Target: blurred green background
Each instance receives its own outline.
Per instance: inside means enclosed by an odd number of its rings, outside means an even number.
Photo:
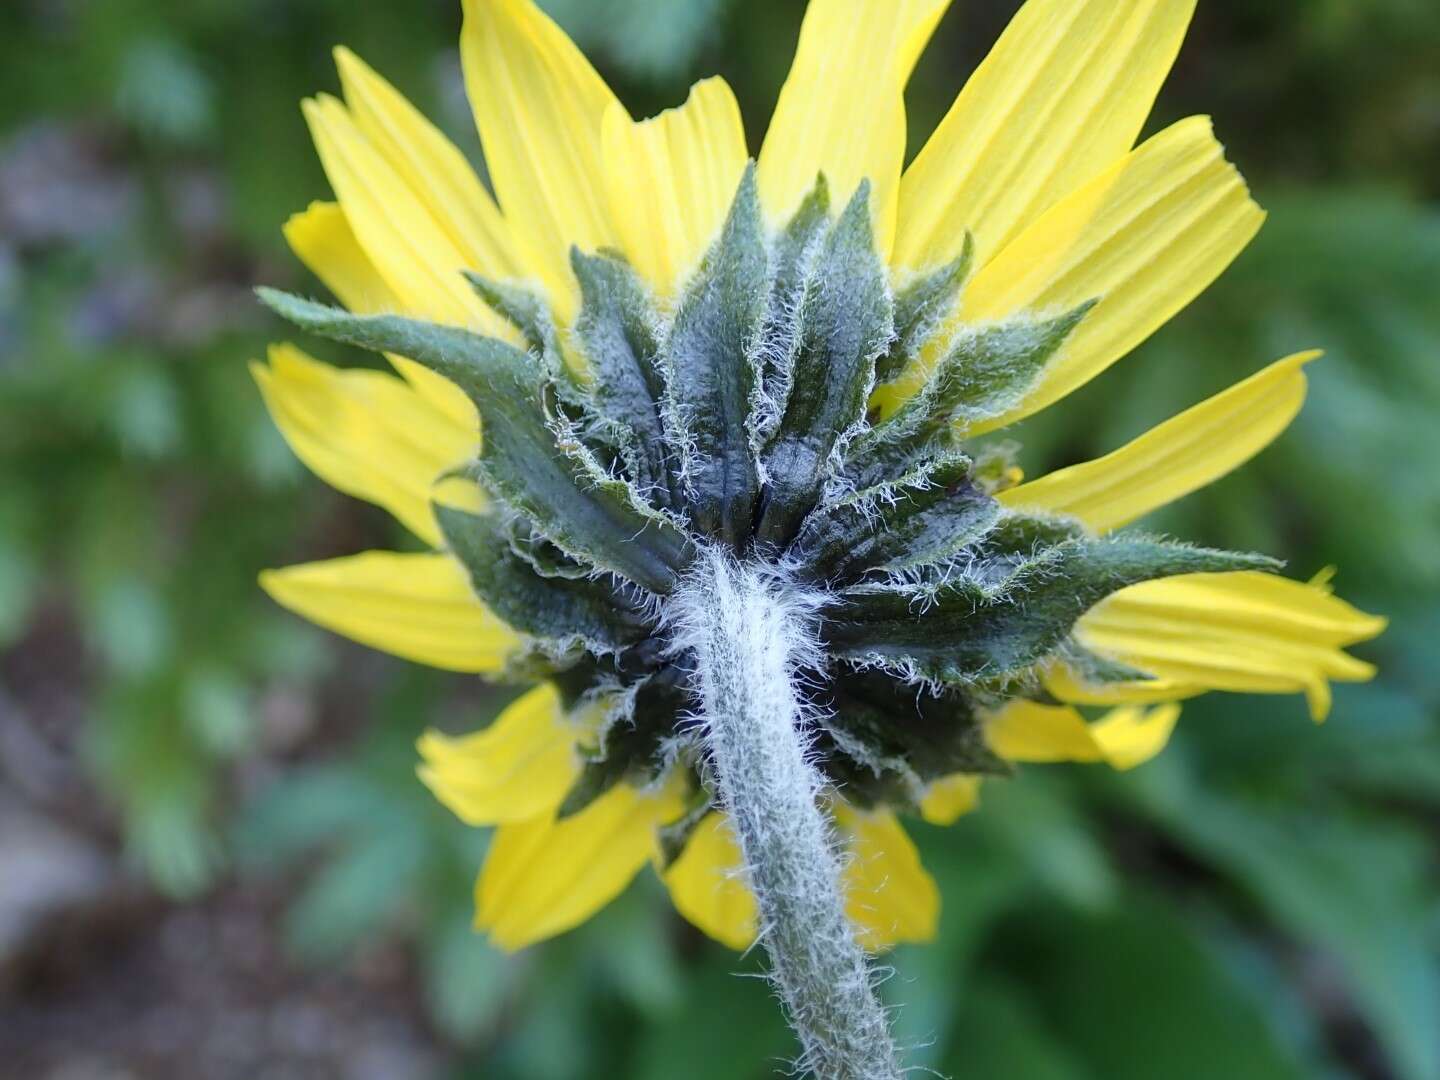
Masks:
[[[254,585],[260,568],[403,543],[390,519],[307,476],[265,418],[244,364],[283,332],[250,298],[255,282],[320,292],[283,248],[279,223],[327,189],[296,107],[303,94],[337,87],[328,47],[348,43],[477,153],[459,81],[455,0],[5,0],[0,10],[0,1077],[744,1078],[770,1076],[790,1042],[757,969],[682,925],[650,872],[587,928],[516,957],[497,954],[469,932],[470,886],[487,838],[451,819],[413,778],[413,739],[424,726],[477,727],[505,700],[474,681],[423,670],[343,642],[278,611]],[[1127,361],[1021,431],[1029,472],[1098,454],[1291,350],[1326,347],[1296,427],[1260,460],[1154,522],[1197,541],[1282,553],[1300,577],[1338,563],[1341,594],[1392,619],[1390,632],[1359,652],[1383,666],[1373,685],[1340,687],[1332,720],[1315,730],[1299,700],[1215,696],[1190,705],[1172,749],[1135,773],[1038,766],[985,792],[984,809],[948,831],[914,826],[945,900],[938,942],[896,952],[886,989],[915,1062],[958,1077],[1046,1080],[1189,1078],[1440,1078],[1440,120],[1440,6],[1429,0],[1205,0],[1152,125],[1207,111],[1271,217],[1260,238],[1213,289]],[[689,80],[717,71],[731,79],[757,146],[801,18],[801,0],[549,0],[637,114],[680,102]],[[911,84],[912,152],[1017,6],[1014,0],[957,0]]]

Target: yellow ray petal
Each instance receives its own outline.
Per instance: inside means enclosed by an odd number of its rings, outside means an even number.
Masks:
[[[484,607],[471,591],[464,568],[447,554],[370,553],[262,572],[259,584],[282,606],[326,628],[367,645],[422,664],[459,672],[498,674],[523,643],[519,636]]]
[[[1131,705],[1115,709],[1095,724],[1088,724],[1076,710],[1068,706],[1049,706],[1017,699],[990,716],[986,731],[988,741],[996,753],[1012,761],[1035,763],[1079,762],[1083,763],[1104,762],[1119,770],[1129,770],[1157,755],[1166,746],[1180,712],[1180,706],[1167,702],[1149,710]]]
[[[1099,300],[1019,404],[1004,414],[974,426],[968,435],[999,428],[1042,409],[1087,382],[1140,343],[1210,284],[1254,236],[1264,216],[1213,136],[1208,118],[1195,117],[1179,122],[1149,140],[1097,178],[1059,202],[1028,227],[975,276],[968,287],[961,317],[965,323],[978,324],[1024,314],[1068,311],[1090,299]],[[913,390],[925,373],[917,370],[896,389],[900,394]]]
[[[293,252],[349,310],[362,314],[401,310],[400,300],[381,277],[355,237],[341,207],[335,202],[313,201],[305,211],[293,214],[284,225],[283,232]]]
[[[729,86],[719,77],[696,83],[684,104],[643,122],[634,122],[617,102],[604,115],[602,133],[609,208],[623,249],[635,269],[663,296],[670,296],[694,267],[717,236],[736,193],[748,156],[739,108]]]
[[[495,203],[459,150],[394,88],[352,52],[342,46],[334,51],[345,98],[358,129],[384,158],[455,245],[467,266],[489,277],[503,279],[524,276],[524,269],[512,252],[508,230]]]
[[[1099,532],[1118,528],[1155,509],[1199,489],[1247,462],[1286,429],[1303,404],[1307,386],[1302,366],[1321,354],[1312,350],[1281,360],[1225,391],[1176,416],[1105,457],[1066,468],[1000,493],[997,497],[1007,507],[1072,515]]]
[[[417,774],[437,798],[467,824],[480,826],[522,820],[554,812],[580,773],[579,757],[575,749],[577,729],[567,720],[558,692],[551,684],[542,684],[525,693],[508,707],[486,729],[457,739],[431,730],[419,739],[418,748],[423,760]]]
[[[504,950],[516,950],[579,925],[619,895],[657,849],[656,828],[675,819],[684,809],[680,784],[673,781],[657,792],[642,792],[622,783],[576,814],[559,822],[547,815],[498,827],[476,886],[476,927],[487,930],[493,943]]]
[[[871,180],[876,242],[882,254],[888,254],[894,234],[896,205],[906,140],[903,92],[913,67],[950,0],[811,0],[805,15],[794,62],[782,90],[758,160],[759,193],[771,217],[786,220],[815,183],[817,172],[824,172],[837,201],[847,201],[863,178]]]
[[[560,320],[568,323],[576,307],[576,290],[568,263],[572,244],[588,252],[620,242],[609,218],[604,187],[601,123],[607,109],[618,102],[598,74],[561,29],[530,0],[465,0],[461,55],[467,89],[480,134],[489,171],[503,212],[525,262],[545,284]]]
[[[758,932],[758,909],[753,895],[742,879],[742,856],[731,826],[722,814],[714,812],[705,817],[688,840],[683,851],[663,875],[676,908],[686,919],[709,936],[735,950],[744,950],[753,943]]]
[[[476,327],[488,333],[500,330],[501,321],[481,303],[460,273],[470,264],[446,229],[435,221],[430,209],[366,137],[341,102],[324,94],[302,106],[323,165],[358,242],[378,272],[408,313],[444,323]]]
[[[405,307],[379,274],[357,240],[341,207],[336,203],[313,202],[306,211],[292,215],[284,227],[284,233],[293,251],[348,309],[359,314],[406,311]],[[403,357],[391,355],[389,360],[411,384],[454,423],[469,431],[478,431],[478,418],[474,405],[461,389],[431,370]]]
[[[1305,692],[1316,721],[1329,711],[1329,681],[1363,681],[1373,676],[1373,667],[1344,653],[1344,647],[1373,637],[1384,629],[1385,619],[1364,614],[1331,594],[1325,584],[1307,584],[1253,572],[1169,577],[1120,590],[1087,612],[1076,624],[1076,639],[1086,648],[1159,677],[1221,690],[1267,693]]]
[[[1089,728],[1109,764],[1117,770],[1129,770],[1155,757],[1167,745],[1182,710],[1178,703],[1166,703],[1150,709],[1135,705],[1116,707]]]
[[[978,807],[980,799],[981,777],[969,774],[957,773],[942,778],[930,784],[920,804],[921,815],[927,822],[937,825],[949,825]]]
[[[1097,762],[1104,757],[1082,716],[1073,708],[1066,706],[1049,706],[1021,699],[1012,701],[989,718],[986,727],[987,741],[996,753],[1010,761],[1042,763],[1063,762]]]
[[[271,347],[268,365],[252,364],[252,371],[273,418],[295,453],[321,478],[341,491],[384,507],[431,547],[441,547],[441,535],[430,505],[432,486],[440,475],[474,456],[477,449],[477,434],[459,427],[404,381],[379,371],[343,370],[316,361],[290,345]]]
[[[958,257],[967,229],[973,234],[980,266],[1051,205],[1108,167],[1132,148],[1162,83],[1174,61],[1194,9],[1194,0],[1032,0],[1024,5],[958,97],[950,111],[905,174],[900,189],[899,228],[892,262],[898,267],[930,268]]]
[[[844,869],[848,912],[857,929],[860,942],[866,949],[877,951],[901,942],[929,941],[935,935],[940,903],[937,886],[922,865],[914,844],[894,814],[889,810],[861,811],[837,801],[833,812],[850,857]]]
[[[1049,666],[1042,674],[1042,683],[1047,692],[1061,702],[1074,705],[1150,704],[1175,701],[1195,696],[1205,692],[1205,687],[1164,679],[1140,679],[1090,683],[1064,662],[1057,662]]]

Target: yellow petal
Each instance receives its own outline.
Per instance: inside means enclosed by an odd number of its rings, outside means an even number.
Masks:
[[[386,161],[455,246],[469,268],[498,279],[521,277],[525,271],[513,254],[508,231],[497,206],[459,150],[405,98],[347,48],[334,50],[345,98],[358,129]]]
[[[379,274],[359,243],[341,207],[336,203],[314,202],[306,211],[293,215],[285,225],[284,233],[293,251],[345,306],[356,313],[403,312],[405,307]],[[456,424],[469,431],[478,431],[478,418],[474,405],[461,389],[431,370],[403,357],[391,355],[389,360],[417,390]]]
[[[1048,706],[1016,699],[989,718],[986,733],[994,752],[1012,761],[1036,763],[1078,762],[1085,763],[1104,762],[1119,770],[1127,770],[1153,758],[1166,746],[1181,708],[1170,702],[1149,710],[1131,705],[1115,709],[1095,724],[1088,724],[1076,710],[1068,706]]]
[[[1213,136],[1208,118],[1193,116],[1152,137],[1110,169],[1048,210],[978,272],[968,287],[961,317],[969,325],[1015,317],[1067,311],[1091,299],[1099,300],[1016,407],[971,429],[970,436],[1001,427],[1042,409],[1087,382],[1140,343],[1208,286],[1251,240],[1265,217]],[[897,390],[912,390],[924,372],[915,372]]]
[[[1091,733],[1111,766],[1122,771],[1131,769],[1155,757],[1167,744],[1181,713],[1181,705],[1169,702],[1150,709],[1135,705],[1116,708],[1091,726]]]
[[[431,730],[417,744],[424,763],[418,770],[419,777],[443,804],[469,825],[487,825],[522,820],[555,812],[581,771],[575,747],[577,729],[567,721],[557,690],[550,684],[542,684],[525,693],[508,707],[484,730],[457,739]]]
[[[923,867],[914,844],[894,814],[888,810],[862,811],[839,802],[834,805],[834,815],[849,857],[844,870],[848,914],[856,926],[860,943],[868,950],[877,951],[901,942],[929,941],[935,936],[940,904],[938,890],[931,876]]]
[[[718,76],[695,84],[685,104],[643,122],[634,122],[618,103],[611,104],[604,116],[602,132],[609,208],[622,248],[637,271],[663,296],[671,296],[717,236],[735,196],[748,156],[739,108],[730,87]]]
[[[576,290],[568,262],[572,244],[588,252],[620,241],[610,222],[604,182],[601,123],[607,109],[618,102],[598,74],[561,29],[530,0],[465,0],[461,55],[467,89],[481,137],[487,165],[503,212],[526,264],[540,277],[562,322],[569,322],[576,308]],[[642,188],[635,197],[649,197]]]
[[[882,254],[888,254],[894,233],[896,206],[906,141],[903,92],[913,67],[950,0],[811,0],[805,15],[794,62],[782,90],[758,160],[759,193],[769,213],[777,222],[787,219],[823,172],[836,199],[847,201],[863,178],[872,183],[871,205],[877,244]]]
[[[1103,754],[1082,716],[1073,708],[1066,706],[1048,706],[1021,699],[1012,701],[988,719],[986,730],[987,741],[996,753],[1010,761],[1042,763],[1065,762],[1095,762],[1103,760]]]
[[[657,845],[656,830],[683,812],[681,787],[672,781],[657,792],[641,792],[622,782],[578,813],[558,822],[550,814],[498,827],[476,886],[476,927],[487,930],[494,945],[512,951],[576,927],[619,895],[654,853]]]
[[[259,584],[282,606],[322,626],[367,645],[419,663],[457,672],[497,674],[523,644],[519,636],[484,607],[472,592],[464,568],[447,554],[369,553],[263,572]]]
[[[459,427],[403,380],[381,372],[361,369],[343,370],[316,361],[293,347],[281,344],[270,349],[269,365],[253,364],[252,371],[276,424],[301,460],[325,481],[340,490],[386,508],[431,547],[441,547],[441,535],[430,505],[432,485],[441,474],[474,456],[477,449],[477,434]]]
[[[979,805],[980,798],[981,778],[970,774],[957,773],[939,779],[930,784],[920,804],[920,812],[925,821],[937,825],[951,825],[962,816],[971,812]]]
[[[285,224],[283,231],[287,241],[296,255],[349,310],[362,314],[401,310],[400,300],[381,277],[355,237],[342,209],[337,203],[315,201],[304,211],[292,215]]]
[[[1175,701],[1205,693],[1204,687],[1168,679],[1140,679],[1090,683],[1071,667],[1060,661],[1049,666],[1042,674],[1042,683],[1047,692],[1061,702],[1074,705],[1150,704]]]
[[[460,273],[470,264],[446,229],[433,218],[429,207],[361,131],[340,101],[324,95],[304,103],[303,110],[323,165],[358,242],[378,272],[409,314],[446,323],[476,327],[488,333],[501,329],[501,321],[483,305]]]
[[[1377,635],[1384,628],[1386,620],[1365,614],[1330,594],[1326,585],[1302,583],[1254,572],[1202,574],[1166,578],[1122,589],[1091,609],[1076,624],[1076,638],[1084,647],[1156,676],[1219,690],[1267,693],[1305,692],[1313,718],[1322,719],[1329,709],[1329,681],[1365,681],[1374,675],[1373,667],[1346,654],[1342,648]]]
[[[737,951],[747,949],[754,941],[758,932],[758,908],[753,895],[743,880],[742,855],[728,819],[717,811],[704,818],[689,838],[682,853],[665,872],[664,879],[676,908],[690,922],[709,936]]]
[[[958,97],[950,111],[905,174],[900,189],[899,227],[893,260],[896,267],[929,268],[959,256],[967,228],[973,234],[980,266],[1051,205],[1107,168],[1132,148],[1162,83],[1174,61],[1194,9],[1194,0],[1032,0],[1024,5]]]
[[[997,495],[1006,507],[1071,515],[1100,533],[1117,528],[1206,485],[1245,463],[1284,431],[1302,406],[1307,386],[1302,366],[1321,354],[1313,350],[1281,360],[1227,390],[1182,413],[1107,456],[1058,471]]]

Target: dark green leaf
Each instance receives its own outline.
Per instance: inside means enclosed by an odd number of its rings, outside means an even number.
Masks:
[[[1100,918],[1074,918],[1057,911],[1044,921],[1025,920],[1021,971],[1016,972],[1048,1029],[1089,1068],[1085,1075],[1123,1080],[1216,1080],[1299,1080],[1317,1075],[1285,1047],[1263,1011],[1263,1001],[1251,995],[1218,961],[1213,945],[1154,898],[1132,890],[1119,910]]]

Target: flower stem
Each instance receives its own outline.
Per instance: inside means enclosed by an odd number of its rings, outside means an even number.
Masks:
[[[814,661],[817,601],[762,568],[738,565],[726,555],[712,552],[702,559],[676,598],[679,643],[694,650],[702,715],[724,805],[741,845],[747,880],[759,903],[763,941],[771,962],[772,976],[803,1049],[800,1065],[822,1080],[898,1080],[901,1073],[884,1011],[875,994],[871,970],[847,916],[833,827],[817,802],[822,779],[808,757],[807,716],[795,683],[796,671]]]

